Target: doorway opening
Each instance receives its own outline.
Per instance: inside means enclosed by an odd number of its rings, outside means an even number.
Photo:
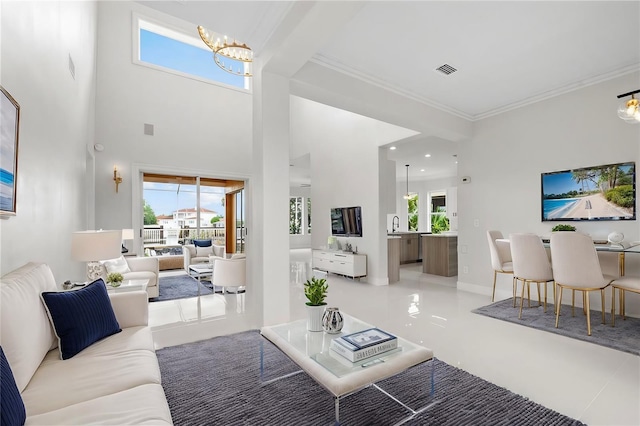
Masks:
[[[186,176],[152,173],[142,173],[143,191],[142,195],[143,213],[141,236],[144,254],[162,256],[182,255],[182,245],[191,244],[198,240],[210,240],[214,244],[224,246],[228,255],[244,251],[245,226],[244,221],[244,181],[218,179],[200,176]]]

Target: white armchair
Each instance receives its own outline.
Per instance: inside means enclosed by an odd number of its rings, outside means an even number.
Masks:
[[[223,293],[226,291],[226,288],[231,287],[235,288],[235,293],[246,289],[246,258],[227,259],[221,258],[216,258],[213,270],[213,276],[212,281],[215,286],[222,287]]]
[[[185,271],[189,272],[189,265],[209,262],[209,256],[216,256],[224,258],[226,257],[226,246],[213,244],[207,247],[201,247],[190,244],[183,245],[184,261],[184,267]]]

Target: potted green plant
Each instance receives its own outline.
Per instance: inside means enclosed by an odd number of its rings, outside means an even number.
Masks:
[[[322,331],[322,318],[326,304],[325,299],[327,295],[328,285],[325,278],[320,278],[312,277],[311,279],[306,281],[304,285],[304,291],[305,295],[308,300],[306,303],[308,312],[308,318],[307,325],[309,331]]]
[[[122,274],[118,273],[119,272],[115,272],[113,273],[109,273],[107,276],[107,283],[111,285],[113,287],[118,287],[122,284],[123,278]]]
[[[561,231],[576,231],[576,227],[571,225],[565,224],[558,224],[552,228],[552,232]]]

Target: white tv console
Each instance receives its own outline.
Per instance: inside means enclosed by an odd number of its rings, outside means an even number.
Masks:
[[[312,252],[312,268],[321,270],[354,278],[363,277],[367,275],[367,256],[363,254],[357,254],[339,251],[323,250],[318,250],[314,249]]]

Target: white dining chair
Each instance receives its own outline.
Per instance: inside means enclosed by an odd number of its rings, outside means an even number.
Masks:
[[[626,319],[625,314],[625,294],[627,291],[640,294],[640,277],[625,276],[614,280],[611,284],[612,288],[612,301],[611,312],[612,326],[615,326],[616,296],[616,290],[618,291],[620,308],[619,311],[622,318],[624,321]]]
[[[540,307],[540,283],[544,284],[544,312],[547,312],[547,286],[550,282],[553,286],[554,305],[556,300],[556,294],[552,269],[546,250],[539,236],[531,233],[514,233],[509,236],[513,266],[513,273],[517,288],[518,282],[522,280],[522,288],[519,314],[519,318],[522,318],[522,314],[525,288],[526,287],[530,306],[530,283],[537,283],[538,301]]]
[[[583,295],[583,308],[587,321],[587,334],[591,336],[591,328],[589,298],[589,291],[600,291],[602,307],[602,323],[605,324],[605,304],[604,289],[616,278],[608,275],[603,275],[598,256],[591,237],[577,232],[563,231],[561,232],[553,232],[550,238],[550,243],[554,280],[559,291],[556,306],[556,320],[555,327],[558,328],[563,289],[572,289],[572,316],[574,315],[575,297],[575,291],[581,291]]]
[[[492,230],[488,230],[487,235],[490,251],[491,261],[494,272],[492,299],[492,303],[495,299],[495,295],[497,276],[498,273],[509,274],[513,274],[513,268],[510,245],[508,241],[503,239],[503,235],[500,231]],[[516,288],[515,279],[512,279],[513,291],[513,306],[515,307]],[[503,240],[498,242],[495,240]]]

